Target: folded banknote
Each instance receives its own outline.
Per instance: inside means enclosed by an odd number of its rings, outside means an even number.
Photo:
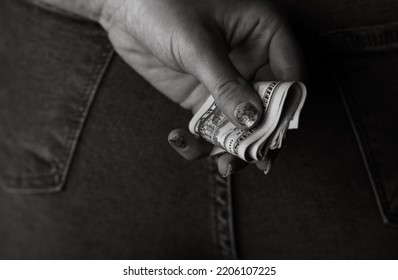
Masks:
[[[210,96],[192,118],[189,124],[189,129],[191,133],[201,136],[202,138],[218,147],[219,148],[213,150],[213,154],[224,152],[228,152],[248,162],[254,162],[262,160],[266,157],[268,151],[270,150],[281,148],[282,142],[286,135],[287,129],[297,129],[300,113],[306,98],[306,87],[300,82],[273,82],[257,82],[252,85],[260,97],[264,108],[264,112],[261,118],[255,126],[248,130],[244,130],[237,127],[227,119],[217,106],[212,96]]]

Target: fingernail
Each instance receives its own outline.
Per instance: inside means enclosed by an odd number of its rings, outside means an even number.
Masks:
[[[272,165],[271,160],[268,160],[267,166],[265,171],[264,172],[265,176],[266,175],[268,174],[270,170]]]
[[[237,120],[240,124],[245,126],[248,128],[252,127],[256,122],[258,118],[258,114],[256,109],[252,104],[248,102],[245,102],[240,104],[235,108],[234,115]]]
[[[232,174],[232,166],[233,165],[229,164],[227,171],[224,175],[221,176],[224,177],[224,178]]]
[[[175,147],[180,148],[184,148],[186,147],[186,143],[184,137],[181,136],[177,134],[175,135],[169,139],[167,140]]]

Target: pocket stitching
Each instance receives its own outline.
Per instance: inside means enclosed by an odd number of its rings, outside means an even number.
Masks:
[[[0,181],[4,180],[3,189],[11,193],[22,194],[45,193],[50,193],[60,191],[64,186],[78,143],[79,138],[82,132],[97,91],[99,86],[114,55],[114,51],[109,42],[104,47],[104,49],[100,56],[99,61],[93,70],[83,92],[84,98],[80,106],[76,109],[75,113],[79,121],[71,127],[68,127],[66,145],[62,152],[61,156],[56,158],[52,164],[55,170],[47,174],[34,174],[20,175],[16,176],[11,174],[3,174],[0,177]],[[9,186],[7,184],[13,185],[20,183],[21,179],[27,179],[28,177],[30,181],[30,186],[34,180],[34,185],[41,185],[46,184],[46,187],[27,187],[17,188]],[[76,131],[75,134],[71,132]]]

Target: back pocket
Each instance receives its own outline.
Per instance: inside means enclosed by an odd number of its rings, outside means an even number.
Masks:
[[[327,32],[321,37],[325,48],[333,59],[333,67],[341,93],[342,98],[344,102],[361,151],[384,223],[398,225],[398,82],[397,78],[398,72],[398,23],[390,23],[388,24]]]
[[[73,15],[41,7],[24,1],[6,0],[0,2],[0,173],[0,186],[8,191],[16,193],[38,193],[60,191],[64,185],[80,135],[98,86],[112,55],[113,51],[106,34],[98,24]]]

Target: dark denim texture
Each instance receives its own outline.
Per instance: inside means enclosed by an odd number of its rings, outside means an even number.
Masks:
[[[12,192],[27,193],[56,191],[62,188],[71,162],[76,145],[100,79],[113,52],[105,34],[91,23],[77,19],[72,21],[60,18],[54,13],[42,18],[39,9],[29,9],[24,5],[16,6],[10,5],[6,15],[2,15],[0,26],[3,38],[1,46],[1,64],[3,69],[0,82],[1,87],[0,104],[0,135],[2,135],[0,170],[1,186]],[[91,50],[86,54],[78,54],[81,49]]]
[[[285,146],[269,175],[265,176],[252,166],[226,180],[218,175],[213,158],[191,162],[183,161],[167,144],[168,131],[176,127],[186,127],[191,115],[159,93],[113,53],[105,33],[97,24],[53,8],[18,1],[6,0],[0,2],[0,214],[0,258],[47,259],[215,259],[219,258],[268,259],[337,259],[398,258],[398,229],[383,224],[379,213],[363,151],[364,142],[377,157],[375,169],[388,196],[386,207],[394,213],[398,180],[393,172],[396,165],[393,156],[396,151],[395,98],[397,53],[390,43],[388,54],[383,51],[356,55],[339,51],[338,59],[333,49],[342,49],[341,40],[323,36],[325,55],[318,40],[320,31],[325,30],[324,34],[338,34],[334,30],[393,21],[397,6],[392,0],[388,9],[371,1],[320,2],[282,1],[303,47],[310,78],[308,85],[309,96],[303,112],[299,130],[289,132]],[[360,123],[367,135],[356,133],[356,123]],[[365,95],[376,91],[384,98],[371,99],[374,95]],[[356,102],[346,101],[347,91]],[[357,141],[368,137],[372,142]],[[354,111],[360,118],[351,117]],[[371,110],[386,112],[378,114]]]
[[[398,22],[393,22],[388,24],[339,30],[323,34],[322,38],[326,49],[333,59],[332,64],[343,100],[359,144],[366,168],[378,202],[383,219],[387,224],[398,225],[398,175],[397,171],[398,161],[398,126],[397,122],[398,118],[398,82],[397,78],[398,70]]]
[[[183,110],[152,88],[117,56],[109,60],[112,51],[104,31],[97,25],[69,14],[19,1],[2,1],[2,28],[1,75],[0,95],[2,108],[1,137],[2,190],[0,197],[0,258],[47,258],[54,259],[77,258],[165,258],[235,258],[230,228],[231,218],[228,200],[228,180],[217,175],[213,160],[203,160],[196,163],[185,163],[167,144],[167,135],[170,129],[189,121],[190,113]],[[23,184],[9,184],[5,179],[9,169],[17,175],[28,167],[33,175],[50,171],[53,158],[67,154],[69,166],[62,171],[69,174],[56,183],[40,181],[40,185],[30,178],[20,176]],[[91,109],[87,100],[96,97]],[[21,118],[15,117],[14,110],[20,110]],[[30,145],[27,153],[22,140]],[[63,185],[63,192],[45,194],[49,191],[60,191]]]

